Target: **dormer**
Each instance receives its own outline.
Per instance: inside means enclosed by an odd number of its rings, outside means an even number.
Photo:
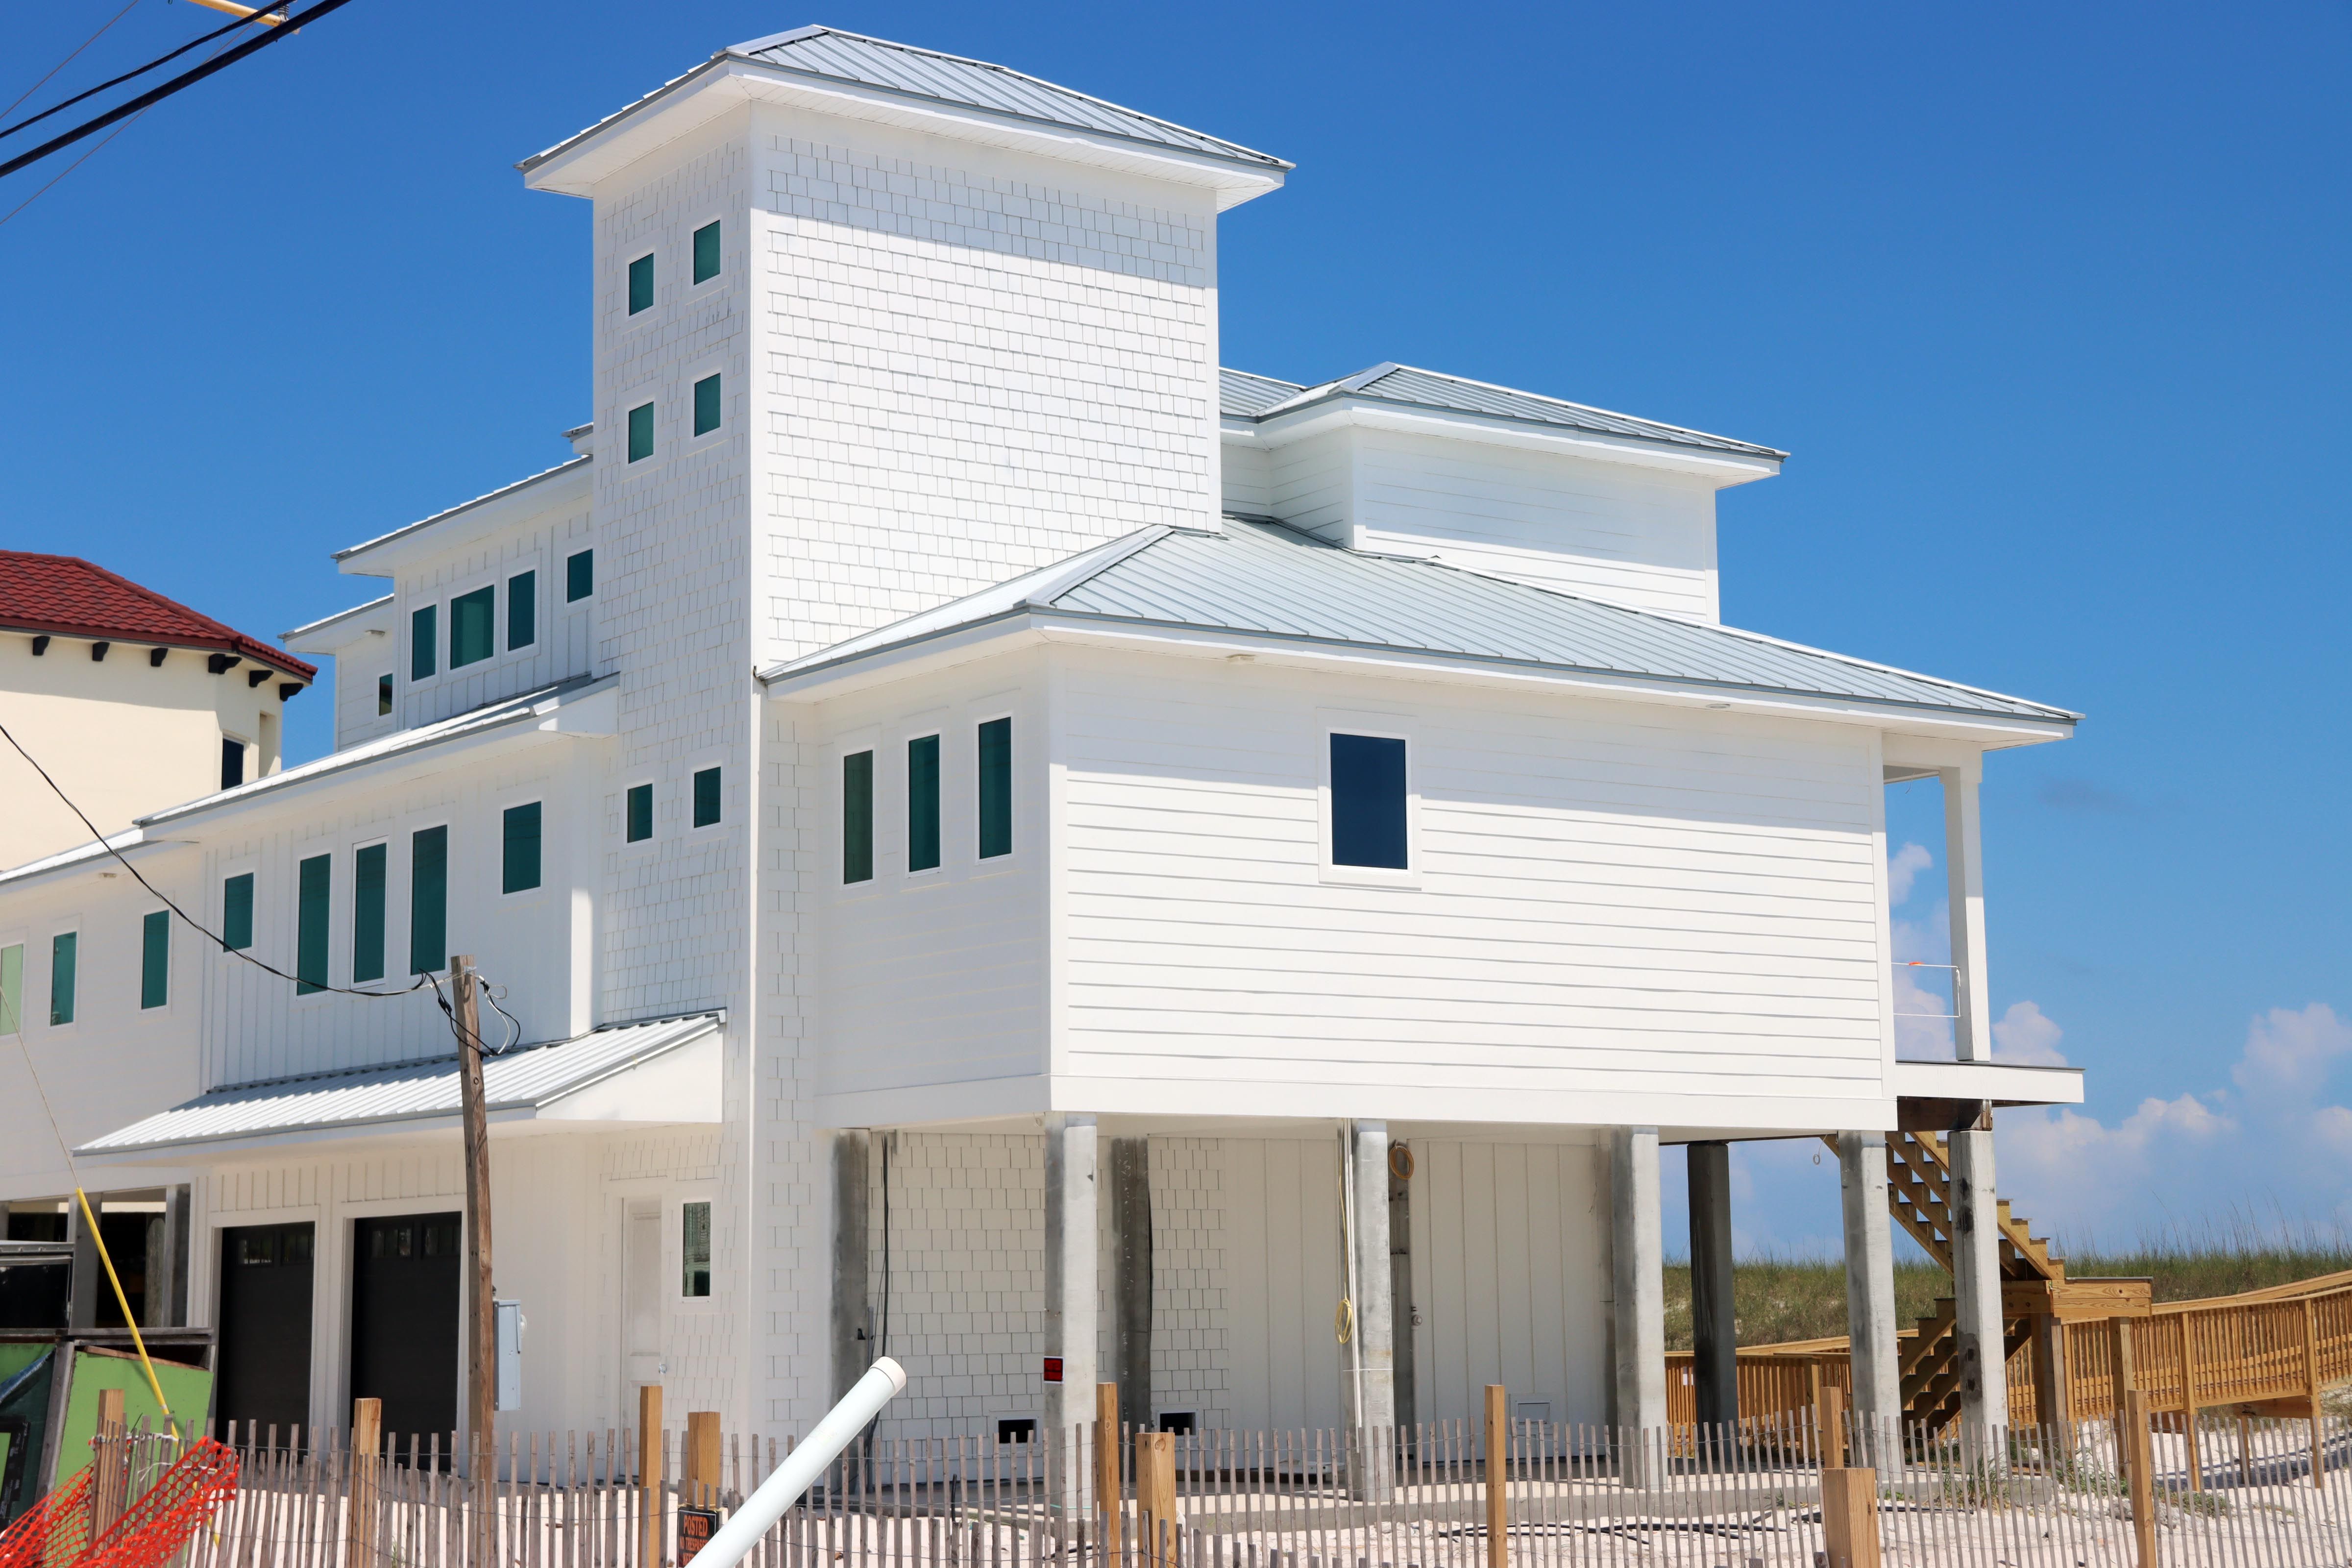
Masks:
[[[1454,376],[1387,363],[1343,379],[1308,386],[1228,370],[1223,374],[1223,494],[1226,510],[1278,519],[1353,550],[1436,558],[1469,569],[1695,621],[1719,621],[1715,494],[1720,489],[1777,474],[1787,454],[1772,448]]]

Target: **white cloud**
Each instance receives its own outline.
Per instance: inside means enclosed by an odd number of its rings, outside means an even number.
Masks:
[[[2057,1048],[2063,1033],[2060,1026],[2042,1013],[2036,1003],[2029,1000],[2014,1003],[1992,1026],[1996,1060],[2021,1065],[2063,1067],[2068,1065],[2066,1057]]]
[[[2352,1052],[2352,1029],[2326,1004],[2314,1002],[2299,1011],[2275,1007],[2252,1020],[2243,1056],[2231,1073],[2235,1082],[2251,1096],[2276,1094],[2305,1098],[2319,1088],[2333,1059]]]
[[[1887,872],[1891,902],[1895,906],[1901,906],[1910,898],[1917,874],[1934,865],[1933,857],[1926,847],[1915,842],[1907,842],[1888,858]]]

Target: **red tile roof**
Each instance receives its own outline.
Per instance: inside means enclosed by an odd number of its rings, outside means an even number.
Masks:
[[[308,682],[316,678],[316,667],[79,557],[0,550],[0,628],[100,640],[117,640],[234,653]]]

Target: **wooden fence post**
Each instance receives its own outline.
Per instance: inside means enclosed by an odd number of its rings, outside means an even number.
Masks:
[[[2185,1311],[2178,1315],[2181,1350],[2182,1408],[2182,1427],[2190,1491],[2202,1492],[2202,1465],[2198,1422],[2198,1388],[2195,1342],[2195,1314]]]
[[[2118,1426],[2118,1447],[2126,1457],[2130,1505],[2138,1568],[2158,1568],[2152,1470],[2152,1449],[2146,1394],[2135,1390],[2126,1394]]]
[[[101,1389],[99,1395],[97,1420],[97,1450],[91,1460],[92,1472],[89,1497],[89,1540],[95,1542],[119,1518],[124,1507],[128,1476],[128,1436],[125,1419],[125,1395],[121,1389]]]
[[[2125,1317],[2108,1319],[2111,1339],[2110,1352],[2112,1395],[2110,1410],[2111,1417],[2119,1423],[2123,1418],[2125,1396],[2136,1384],[2136,1374],[2132,1320]]]
[[[346,1524],[346,1563],[350,1568],[373,1568],[380,1477],[377,1459],[381,1447],[381,1401],[376,1398],[354,1399],[350,1440]]]
[[[1486,1385],[1484,1411],[1486,1512],[1487,1544],[1487,1568],[1507,1568],[1507,1464],[1508,1433],[1507,1388],[1500,1384]]]
[[[2318,1353],[2315,1303],[2306,1297],[2303,1302],[2305,1342],[2305,1379],[2309,1403],[2310,1454],[2311,1479],[2315,1488],[2323,1487],[2325,1471],[2321,1367]]]
[[[1118,1384],[1097,1383],[1095,1424],[1095,1513],[1099,1522],[1102,1563],[1109,1563],[1120,1561],[1123,1521]]]
[[[662,1389],[659,1384],[640,1384],[637,1435],[640,1502],[640,1568],[661,1568],[665,1542],[663,1497]]]
[[[1176,1498],[1173,1434],[1141,1430],[1134,1436],[1135,1480],[1138,1507],[1138,1528],[1144,1535],[1142,1561],[1152,1568],[1172,1568],[1181,1528]]]
[[[700,1411],[688,1413],[682,1479],[688,1484],[682,1500],[700,1508],[717,1508],[722,1479],[722,1443],[720,1415],[719,1412]]]
[[[1824,1469],[1843,1468],[1846,1461],[1844,1392],[1825,1378],[1821,1378],[1816,1388],[1815,1417],[1820,1445],[1819,1462]]]
[[[1822,1520],[1826,1568],[1881,1568],[1882,1559],[1874,1468],[1825,1467],[1822,1472]]]

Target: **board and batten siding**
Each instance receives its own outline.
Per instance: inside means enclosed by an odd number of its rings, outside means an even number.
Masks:
[[[1832,1105],[1881,1097],[1886,1044],[1877,837],[1882,805],[1875,735],[1832,726],[1574,699],[1307,678],[1261,665],[1186,665],[1134,658],[1093,658],[1066,670],[1066,898],[1055,928],[1067,964],[1066,1056],[1056,1066],[1108,1109],[1604,1122],[1722,1114],[1737,1125],[1802,1124]],[[1323,868],[1318,781],[1331,729],[1407,734],[1418,801],[1413,886],[1341,881]]]

